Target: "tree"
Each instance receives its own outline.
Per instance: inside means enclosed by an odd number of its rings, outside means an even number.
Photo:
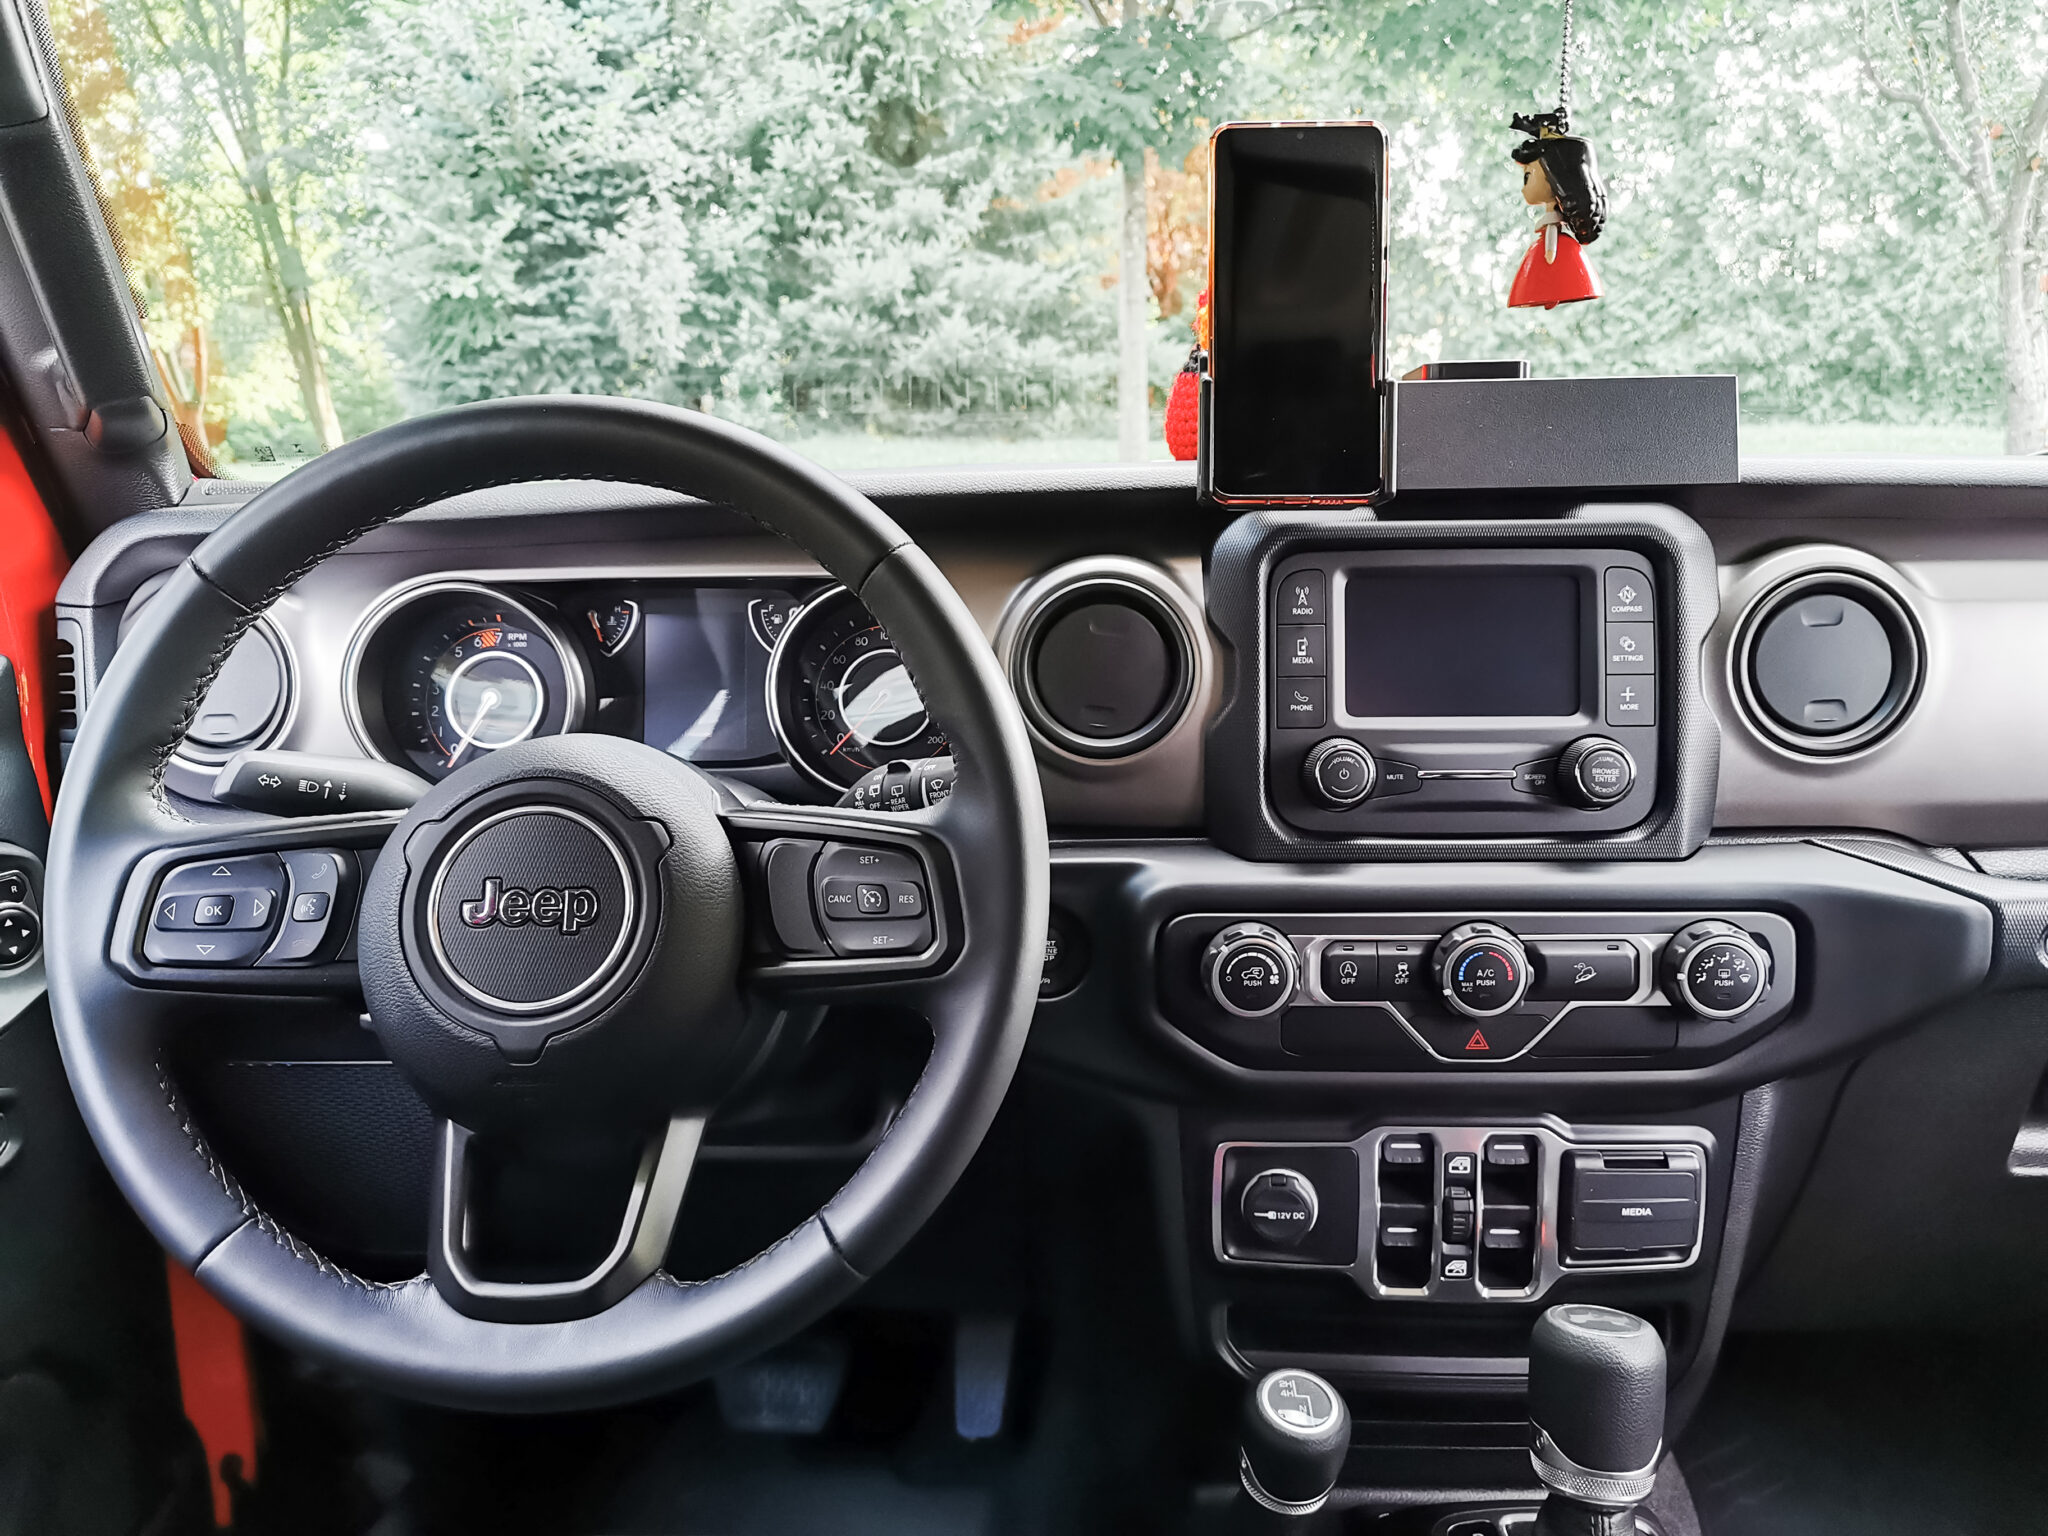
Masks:
[[[1059,138],[1079,154],[1106,153],[1118,165],[1121,187],[1118,229],[1116,422],[1120,458],[1142,459],[1149,434],[1148,321],[1146,151],[1177,163],[1221,96],[1229,66],[1229,43],[1200,18],[1184,14],[1182,0],[1117,0],[1083,0],[1071,28],[1053,34],[1061,46],[1041,77],[1042,102]]]
[[[1998,327],[2004,368],[2006,447],[2009,454],[2048,450],[2048,336],[2044,336],[2043,292],[2048,290],[2048,271],[2029,282],[2029,265],[2038,266],[2040,187],[2048,145],[2048,62],[2039,59],[2039,7],[2026,9],[2036,28],[2037,79],[2026,102],[2026,78],[2019,68],[2020,16],[2006,15],[2001,47],[1978,42],[1963,0],[1942,0],[1939,17],[1908,15],[1904,0],[1889,0],[1890,50],[1883,50],[1865,28],[1864,70],[1883,100],[1913,109],[1929,142],[1973,208],[1996,273]],[[2022,105],[2017,133],[2000,118],[2000,96],[2006,105]],[[1903,84],[1898,68],[1885,52],[1903,54]],[[1948,81],[1940,81],[1944,54]]]
[[[329,381],[299,196],[309,177],[316,175],[327,143],[310,104],[311,77],[320,55],[350,19],[346,0],[125,0],[131,42],[147,40],[149,69],[174,71],[180,87],[159,97],[163,104],[182,108],[195,135],[209,137],[237,186],[275,314],[291,357],[306,415],[323,449],[338,445],[344,438]]]

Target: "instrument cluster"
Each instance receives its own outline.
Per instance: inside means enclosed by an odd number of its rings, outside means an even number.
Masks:
[[[940,756],[948,749],[885,630],[844,586],[643,581],[494,585],[464,580],[432,580],[388,594],[365,618],[348,650],[343,687],[349,722],[362,750],[436,781],[489,753],[532,738],[582,731],[628,736],[707,768],[767,767],[784,760],[817,788],[837,795],[888,761]]]

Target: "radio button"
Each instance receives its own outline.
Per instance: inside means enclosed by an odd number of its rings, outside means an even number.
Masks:
[[[1655,687],[1652,679],[1620,676],[1606,678],[1606,723],[1611,727],[1655,725]]]
[[[1604,614],[1608,621],[1654,620],[1655,615],[1654,590],[1651,580],[1641,571],[1625,567],[1608,567],[1604,574]]]
[[[1321,624],[1280,625],[1276,631],[1275,666],[1276,676],[1283,677],[1297,675],[1324,676],[1327,668],[1325,643],[1326,629]]]
[[[1534,978],[1529,995],[1533,1000],[1558,1001],[1577,1000],[1624,1001],[1634,995],[1638,987],[1638,955],[1635,946],[1622,941],[1532,941],[1525,941],[1533,962]]]
[[[1274,725],[1283,728],[1324,728],[1327,724],[1327,684],[1325,679],[1317,677],[1283,677],[1276,682]]]
[[[1655,624],[1646,623],[1610,623],[1606,628],[1606,671],[1609,675],[1650,674],[1655,673]]]
[[[1346,1002],[1372,1001],[1380,999],[1378,945],[1370,941],[1339,941],[1327,945],[1322,953],[1320,967],[1322,992],[1333,1001]]]
[[[1293,624],[1321,624],[1327,621],[1327,583],[1324,571],[1308,569],[1295,571],[1284,577],[1279,584],[1275,608],[1277,622]]]

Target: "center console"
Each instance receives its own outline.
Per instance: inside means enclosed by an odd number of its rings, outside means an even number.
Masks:
[[[1588,506],[1562,519],[1414,523],[1256,513],[1234,523],[1217,543],[1210,567],[1211,619],[1238,658],[1236,685],[1210,733],[1207,769],[1210,832],[1231,851],[1260,860],[1426,857],[1674,857],[1692,851],[1710,828],[1718,743],[1700,688],[1699,656],[1718,603],[1712,549],[1693,522],[1666,506]]]

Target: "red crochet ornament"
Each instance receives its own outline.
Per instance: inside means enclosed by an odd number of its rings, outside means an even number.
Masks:
[[[1209,327],[1207,290],[1198,297],[1194,322],[1195,342],[1182,369],[1176,374],[1171,387],[1165,413],[1164,434],[1169,451],[1177,461],[1192,461],[1198,457],[1200,380],[1205,367]]]

